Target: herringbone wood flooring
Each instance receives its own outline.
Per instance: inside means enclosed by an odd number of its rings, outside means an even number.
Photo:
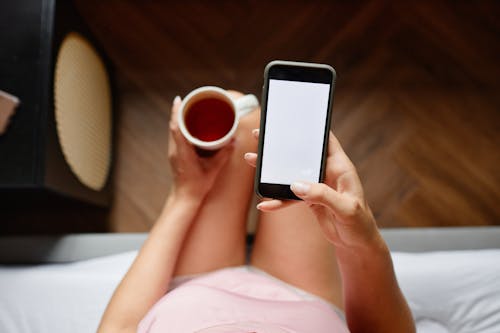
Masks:
[[[79,0],[79,9],[117,67],[119,95],[118,151],[115,178],[115,200],[111,216],[111,229],[121,231],[147,230],[158,214],[169,187],[166,153],[168,113],[172,98],[177,94],[184,95],[195,87],[208,84],[260,94],[263,68],[269,60],[282,59],[329,63],[337,69],[338,77],[334,108],[334,130],[358,168],[371,206],[381,226],[431,226],[500,224],[500,64],[500,41],[499,4],[495,2],[395,1],[335,2],[317,1],[148,2]]]
[[[143,231],[148,229],[158,215],[169,188],[169,174],[166,156],[169,105],[176,94],[184,95],[195,87],[210,84],[260,95],[263,68],[268,61],[275,59],[294,60],[329,63],[337,69],[338,78],[334,109],[334,130],[358,168],[371,206],[381,226],[439,226],[500,224],[500,64],[500,3],[492,1],[355,1],[209,1],[162,1],[79,0],[77,6],[116,67],[118,91],[118,143],[115,168],[115,197],[110,216],[110,231]]]

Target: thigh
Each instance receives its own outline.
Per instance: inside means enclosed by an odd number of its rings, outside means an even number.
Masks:
[[[247,165],[243,158],[244,153],[256,150],[256,141],[252,138],[251,129],[258,127],[260,112],[256,110],[242,117],[236,135],[236,145],[231,159],[221,172],[203,204],[183,244],[177,263],[174,275],[184,275],[202,273],[230,266],[241,265],[245,263],[245,254],[246,226],[248,211],[253,192],[254,169]],[[236,96],[241,96],[241,94],[231,92]]]
[[[252,265],[288,283],[325,299],[342,309],[342,293],[340,276],[336,262],[334,248],[324,237],[315,217],[305,203],[298,203],[276,212],[261,212],[251,259]]]

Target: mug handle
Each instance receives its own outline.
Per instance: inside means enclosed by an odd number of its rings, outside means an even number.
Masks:
[[[247,94],[247,95],[241,97],[235,100],[236,111],[237,111],[239,117],[243,116],[247,114],[252,111],[259,106],[259,102],[255,95],[251,94]]]

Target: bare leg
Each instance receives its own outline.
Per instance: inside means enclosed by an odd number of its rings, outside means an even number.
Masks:
[[[288,283],[325,299],[342,309],[342,301],[341,280],[337,265],[333,246],[326,240],[314,215],[304,203],[299,203],[275,212],[261,213],[251,260],[252,265]]]
[[[225,267],[245,264],[245,248],[247,215],[253,191],[254,170],[246,164],[243,158],[244,153],[256,150],[256,143],[250,131],[258,126],[260,112],[255,111],[240,119],[240,122],[236,137],[236,146],[231,159],[221,172],[212,189],[205,200],[183,244],[182,250],[177,262],[174,275],[184,275],[201,273]],[[242,96],[242,93],[230,92],[235,96]]]

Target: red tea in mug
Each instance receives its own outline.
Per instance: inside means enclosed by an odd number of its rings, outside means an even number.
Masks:
[[[206,98],[195,102],[190,106],[184,116],[186,128],[193,137],[206,142],[215,141],[225,136],[231,129],[235,120],[235,114],[230,104],[222,99],[212,98]]]

